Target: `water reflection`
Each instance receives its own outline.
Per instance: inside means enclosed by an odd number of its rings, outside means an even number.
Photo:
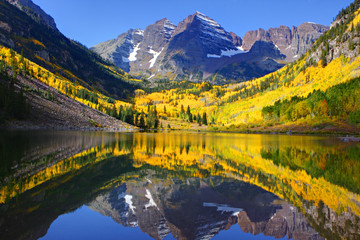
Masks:
[[[142,181],[136,180],[129,181],[106,194],[98,196],[95,200],[88,204],[89,208],[106,216],[110,216],[117,222],[124,226],[138,227],[155,239],[162,239],[170,234],[178,239],[210,239],[221,231],[229,229],[233,225],[238,224],[242,231],[258,235],[260,233],[278,238],[286,237],[297,239],[322,239],[316,231],[307,223],[306,219],[297,209],[270,193],[250,184],[220,177],[213,177],[201,179],[197,178],[188,178],[184,180],[177,180],[175,183],[173,179],[167,180],[149,177]]]
[[[322,137],[265,135],[174,133],[140,133],[128,134],[89,132],[35,132],[6,133],[0,136],[1,175],[0,180],[0,239],[36,239],[45,235],[53,222],[59,215],[71,212],[84,205],[126,227],[136,228],[156,239],[172,236],[178,239],[209,239],[237,224],[243,232],[259,236],[271,236],[275,238],[308,239],[360,239],[360,195],[359,197],[360,147],[355,144],[341,142],[335,139]]]

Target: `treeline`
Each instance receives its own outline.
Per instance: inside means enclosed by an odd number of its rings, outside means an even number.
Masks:
[[[233,90],[238,92],[234,94],[222,101],[219,105],[225,105],[225,103],[231,103],[241,99],[245,99],[249,97],[251,97],[259,93],[266,92],[264,91],[271,90],[275,90],[280,86],[279,81],[280,77],[281,77],[279,73],[275,73],[270,75],[262,80],[261,80],[259,84],[255,84],[250,87],[243,85]],[[286,75],[288,71],[292,66],[292,65],[288,67],[287,66],[286,73]]]
[[[295,147],[288,147],[284,148],[274,147],[270,147],[262,148],[260,152],[262,158],[271,160],[278,166],[285,166],[295,171],[303,169],[313,177],[318,178],[322,177],[332,183],[345,187],[355,193],[360,193],[360,180],[357,176],[360,169],[360,149],[354,146],[352,147],[343,149],[336,151],[312,152],[308,152],[302,149]],[[351,171],[343,166],[350,166],[354,169]]]
[[[181,105],[180,115],[179,117],[183,119],[188,121],[189,122],[195,122],[199,124],[199,126],[204,125],[208,125],[207,115],[205,111],[201,116],[200,113],[196,114],[191,113],[190,106],[187,106],[187,108],[186,113],[183,105]]]
[[[139,127],[143,129],[157,129],[166,127],[171,129],[170,125],[166,126],[162,126],[160,122],[160,116],[156,107],[156,105],[148,105],[147,112],[142,111],[140,112],[132,106],[124,107],[121,105],[117,110],[115,106],[113,106],[110,108],[105,108],[105,113],[122,121]],[[180,113],[177,117],[192,123],[197,123],[201,126],[204,125],[208,125],[208,121],[206,111],[202,114],[198,113],[196,114],[191,112],[190,107],[188,105],[186,112],[183,105],[181,105]],[[165,106],[163,112],[166,116],[167,114]],[[165,120],[167,118],[162,115]]]
[[[331,87],[325,91],[315,90],[306,97],[300,97],[294,96],[289,100],[277,101],[274,105],[265,107],[262,110],[263,119],[277,121],[293,121],[310,116],[312,118],[325,116],[346,119],[355,124],[360,123],[360,77],[347,82]]]
[[[159,127],[163,127],[159,125],[160,123],[158,113],[156,108],[157,107],[152,105],[148,105],[148,112],[146,113],[137,111],[133,106],[125,107],[121,106],[117,110],[113,104],[113,107],[105,109],[105,113],[122,121],[139,127],[143,129],[158,129]]]
[[[76,91],[76,97],[86,100],[87,100],[95,104],[98,104],[98,95],[96,93],[88,91],[89,90],[84,89],[80,89]],[[70,93],[67,87],[65,85],[65,95],[67,95],[67,93],[72,94],[72,90]]]
[[[163,79],[158,81],[157,81],[155,87],[145,87],[143,88],[145,92],[149,94],[151,93],[164,91],[172,89],[176,89],[175,93],[179,94],[190,93],[198,96],[203,92],[205,92],[213,89],[215,87],[210,83],[208,82],[196,83],[189,81],[170,81],[167,79]],[[148,82],[145,79],[144,82]]]

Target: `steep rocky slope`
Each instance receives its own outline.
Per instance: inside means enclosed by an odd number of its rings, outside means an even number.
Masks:
[[[244,50],[250,50],[256,41],[262,41],[271,42],[277,47],[278,47],[282,54],[286,55],[286,61],[291,62],[298,59],[309,50],[314,42],[324,33],[329,29],[329,27],[313,23],[308,22],[302,24],[297,27],[293,26],[291,29],[286,26],[281,26],[278,28],[271,28],[267,30],[259,29],[255,31],[250,31],[246,33],[243,39],[243,45]]]
[[[109,60],[119,67],[125,71],[130,72],[130,67],[129,62],[131,58],[130,54],[136,50],[136,46],[143,40],[143,30],[137,29],[135,30],[131,29],[128,31],[118,36],[117,39],[110,40],[106,42],[99,44],[92,49],[99,53],[102,58]]]

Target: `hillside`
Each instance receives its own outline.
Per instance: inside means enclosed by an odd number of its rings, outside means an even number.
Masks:
[[[77,42],[67,38],[55,28],[55,29],[42,21],[36,21],[32,11],[25,11],[29,8],[23,7],[23,11],[4,0],[0,0],[0,45],[14,49],[17,53],[22,53],[25,57],[50,71],[51,72],[62,76],[74,82],[113,97],[126,99],[131,96],[135,83],[127,73],[111,64],[105,61],[100,57]],[[19,5],[22,1],[14,1]]]
[[[355,2],[345,10],[341,11],[332,25],[331,29],[319,38],[308,52],[303,57],[275,72],[254,80],[243,83],[221,87],[208,84],[181,83],[175,88],[148,94],[141,94],[137,96],[136,101],[137,107],[145,110],[147,105],[156,103],[164,122],[182,128],[197,128],[196,117],[201,116],[206,113],[208,122],[214,130],[261,131],[276,131],[285,132],[292,130],[296,132],[355,133],[359,132],[360,89],[358,77],[360,76],[359,67],[360,62],[359,53],[360,49],[359,42],[360,31],[359,0]],[[276,109],[263,108],[276,103]],[[189,105],[189,110],[185,112],[181,109],[186,109]]]
[[[108,103],[109,98],[97,93],[92,92],[80,85],[72,83],[67,79],[57,76],[20,55],[16,54],[13,50],[2,47],[0,51],[0,126],[15,128],[50,129],[48,128],[65,129],[106,130],[123,131],[133,130],[136,128],[104,113],[110,108],[119,104],[126,106],[127,103],[116,101],[112,104]]]

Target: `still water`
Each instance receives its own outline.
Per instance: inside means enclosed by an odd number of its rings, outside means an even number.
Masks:
[[[334,138],[313,136],[256,135],[201,133],[115,133],[93,132],[1,132],[0,139],[0,239],[296,239],[360,239],[360,144],[346,143]]]

